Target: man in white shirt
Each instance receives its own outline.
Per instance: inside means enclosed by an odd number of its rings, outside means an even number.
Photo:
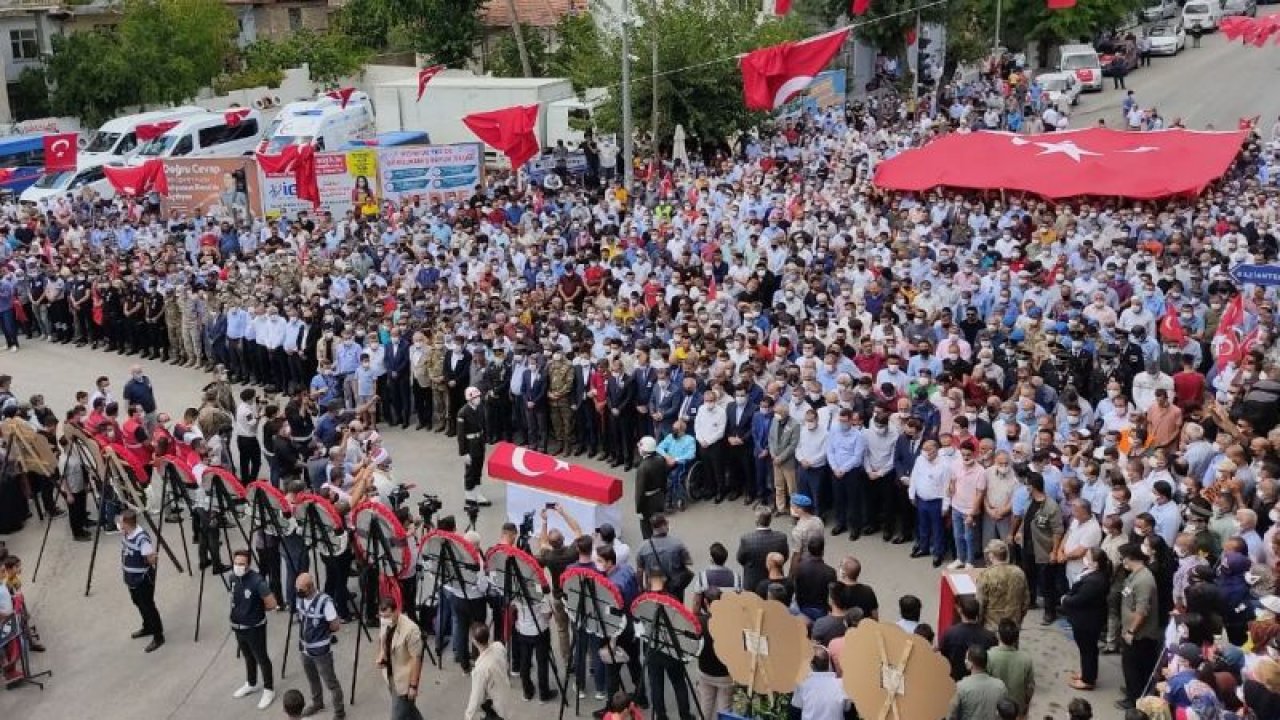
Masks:
[[[927,440],[922,447],[922,454],[915,460],[908,483],[908,495],[917,512],[917,542],[911,553],[913,559],[932,552],[934,568],[941,567],[946,550],[946,542],[943,534],[942,505],[951,473],[951,465],[939,456],[937,441]]]
[[[1083,557],[1090,548],[1099,547],[1102,539],[1102,529],[1092,511],[1089,501],[1078,497],[1071,505],[1072,518],[1062,545],[1062,559],[1066,564],[1066,580],[1072,586],[1084,568]]]
[[[728,481],[724,476],[725,469],[724,454],[724,441],[727,425],[727,414],[725,405],[719,401],[719,393],[715,390],[708,390],[704,395],[704,399],[694,418],[694,434],[702,460],[707,463],[707,467],[717,492],[716,503],[723,502]]]
[[[245,388],[240,393],[240,400],[237,405],[233,425],[233,432],[235,436],[238,451],[240,475],[241,481],[246,484],[256,480],[261,469],[261,447],[258,439],[260,419],[258,413],[258,401],[256,390],[252,388]]]

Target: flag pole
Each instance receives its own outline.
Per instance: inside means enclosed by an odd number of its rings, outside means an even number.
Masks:
[[[631,70],[630,43],[631,9],[629,0],[622,0],[622,26],[621,51],[622,55],[621,82],[622,125],[623,139],[622,149],[623,159],[623,184],[628,193],[632,193],[634,174],[634,156],[631,97]]]
[[[1000,37],[1002,21],[1002,0],[996,0],[995,23],[993,46],[993,54],[998,51],[1000,44]]]

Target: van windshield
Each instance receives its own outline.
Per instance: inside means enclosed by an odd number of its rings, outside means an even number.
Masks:
[[[1069,55],[1063,58],[1061,64],[1063,70],[1075,70],[1099,67],[1099,61],[1096,55],[1076,54],[1078,55]]]
[[[311,143],[314,136],[295,136],[279,135],[271,138],[266,147],[264,154],[271,155],[279,155],[287,146],[295,144],[302,145]]]
[[[1207,4],[1199,3],[1188,3],[1184,8],[1184,13],[1188,14],[1205,15],[1209,14],[1209,9]]]
[[[69,170],[67,171],[53,172],[42,175],[32,186],[42,189],[62,189],[66,187],[76,172]]]
[[[111,151],[122,136],[122,133],[104,132],[98,132],[85,148],[85,152],[103,153]]]

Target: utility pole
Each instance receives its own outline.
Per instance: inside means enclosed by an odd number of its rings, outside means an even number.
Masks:
[[[622,61],[621,77],[622,131],[623,135],[622,142],[623,180],[626,191],[631,192],[633,184],[634,168],[633,124],[631,102],[631,84],[630,30],[632,22],[630,0],[622,0],[622,41],[621,45]]]
[[[523,76],[532,78],[533,74],[530,59],[524,39],[522,27],[520,21],[515,0],[507,0],[508,9],[511,14],[512,22],[512,28],[520,62]]]
[[[651,14],[649,31],[651,48],[651,102],[652,100],[650,131],[653,159],[656,164],[658,155],[659,136],[658,131],[660,119],[659,99],[659,54],[656,28],[652,24],[656,22],[658,10],[657,0],[651,0]]]
[[[1000,46],[1000,38],[1002,22],[1002,0],[996,0],[996,5],[995,24],[993,46],[993,54],[997,51]]]

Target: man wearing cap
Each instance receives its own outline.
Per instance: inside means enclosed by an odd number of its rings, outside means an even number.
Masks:
[[[668,465],[665,459],[657,453],[657,444],[653,437],[646,436],[640,439],[638,446],[640,461],[636,471],[634,492],[636,513],[640,516],[640,526],[643,539],[648,540],[652,534],[650,518],[654,515],[663,511],[665,507],[668,475]]]
[[[1141,546],[1130,542],[1120,548],[1121,563],[1128,574],[1121,592],[1121,656],[1125,687],[1125,698],[1116,703],[1117,707],[1124,709],[1132,708],[1143,693],[1159,658],[1161,631],[1159,627],[1157,606],[1158,594],[1154,577],[1148,568]]]
[[[1030,596],[1025,574],[1021,568],[1009,562],[1009,547],[1003,540],[993,539],[987,543],[985,550],[986,568],[977,577],[978,596],[981,601],[983,625],[994,633],[1002,620],[1009,619],[1020,627],[1030,604]]]
[[[797,493],[790,496],[792,514],[796,521],[791,532],[791,567],[795,568],[795,564],[807,550],[809,540],[813,537],[822,537],[824,530],[822,519],[813,514],[814,502],[808,495]]]
[[[465,468],[464,473],[465,497],[467,501],[477,503],[483,507],[493,504],[478,492],[485,452],[485,422],[484,413],[481,407],[481,391],[473,386],[465,388],[465,403],[457,413],[456,424],[459,454],[464,457]]]

